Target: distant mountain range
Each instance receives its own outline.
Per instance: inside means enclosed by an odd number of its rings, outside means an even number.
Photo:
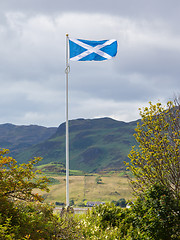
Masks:
[[[23,125],[19,126],[7,123],[8,124],[0,124],[0,148],[6,148],[10,150],[10,155],[15,156],[22,151],[23,151],[27,148],[28,148],[45,140],[52,136],[56,131],[57,129],[56,127],[52,127],[50,128],[34,125],[25,126]]]
[[[110,118],[100,118],[98,119],[78,119],[69,121],[70,149],[70,169],[80,170],[87,172],[95,172],[106,169],[123,169],[124,167],[123,160],[129,160],[127,156],[132,146],[136,144],[135,139],[133,136],[137,121],[126,123],[121,121],[117,121]],[[10,149],[12,155],[19,163],[26,162],[34,157],[43,157],[41,164],[46,164],[52,162],[60,162],[65,164],[65,122],[57,128],[48,128],[34,125],[26,126],[17,126],[10,124],[4,124],[0,125],[0,147]]]

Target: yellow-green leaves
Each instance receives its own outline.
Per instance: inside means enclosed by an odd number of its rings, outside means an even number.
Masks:
[[[164,185],[173,191],[175,196],[179,199],[180,191],[180,106],[176,104],[176,107],[172,102],[168,102],[166,107],[163,107],[161,103],[158,103],[154,105],[150,102],[148,107],[140,109],[141,122],[137,124],[136,132],[134,136],[139,144],[139,147],[136,149],[133,147],[129,155],[131,161],[130,165],[127,165],[134,175],[136,179],[132,181],[133,187],[136,191],[136,192],[141,191],[155,183],[159,183]]]
[[[4,156],[9,152],[7,149],[0,149],[0,180],[1,178],[0,185],[0,198],[3,197],[16,200],[17,199],[24,200],[28,201],[37,200],[41,201],[42,200],[41,196],[34,193],[33,190],[34,189],[38,188],[39,189],[48,191],[47,185],[48,179],[45,177],[40,177],[42,178],[37,177],[37,172],[33,171],[34,165],[35,164],[41,160],[41,158],[35,158],[28,163],[26,164],[22,164],[18,166],[16,160],[11,157]]]

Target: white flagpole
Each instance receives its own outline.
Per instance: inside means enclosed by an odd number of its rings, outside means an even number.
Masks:
[[[66,71],[65,69],[66,77],[66,205],[68,208],[69,204],[69,134],[68,117],[68,74],[70,70],[69,63],[69,37],[67,33],[66,35]]]

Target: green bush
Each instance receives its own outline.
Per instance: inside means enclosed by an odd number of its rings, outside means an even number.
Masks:
[[[64,214],[60,216],[53,214],[53,206],[46,204],[31,202],[33,203],[24,203],[20,202],[15,204],[11,207],[11,212],[9,211],[9,216],[3,217],[5,216],[0,215],[0,239],[7,240],[23,240],[27,239],[32,240],[48,240],[65,239],[72,240],[79,239],[79,240],[83,239],[80,228],[78,226],[78,222],[74,216],[73,212],[65,209]]]
[[[69,211],[66,217],[62,216],[62,217],[53,214],[54,207],[48,204],[45,204],[41,202],[43,200],[42,196],[38,195],[34,189],[38,189],[48,191],[47,185],[48,179],[45,177],[36,176],[39,171],[34,171],[34,166],[41,158],[36,158],[25,164],[18,165],[14,158],[3,156],[9,152],[6,149],[0,150],[0,223],[0,239],[5,240],[23,240],[27,239],[32,240],[44,240],[67,239],[71,240],[84,238],[80,237],[80,232],[77,228],[78,224]]]
[[[147,236],[151,237],[156,240],[180,239],[180,204],[174,197],[172,192],[164,186],[155,184],[144,193],[142,197],[138,197],[136,202],[131,205],[132,211],[134,215],[134,220],[135,224],[139,231],[143,232],[147,234]]]
[[[112,204],[113,202],[115,206],[121,206],[119,207],[125,208],[127,204],[125,199],[123,198],[122,198],[117,201],[112,201]]]
[[[163,186],[157,185],[155,184],[139,197],[137,199],[134,203],[129,203],[130,208],[121,208],[114,205],[114,203],[97,206],[87,213],[81,220],[81,228],[86,239],[110,239],[133,240],[176,240],[180,239],[180,205],[174,197],[172,192]]]

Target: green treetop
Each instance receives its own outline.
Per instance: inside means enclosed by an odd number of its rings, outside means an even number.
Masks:
[[[128,165],[128,169],[130,169],[135,177],[135,179],[131,179],[131,183],[136,193],[141,192],[150,187],[154,184],[158,183],[166,187],[173,192],[175,198],[180,198],[180,106],[177,100],[174,106],[173,102],[168,102],[166,107],[163,107],[161,103],[158,103],[154,105],[150,102],[150,106],[139,110],[142,118],[140,123],[138,122],[135,135],[136,140],[139,144],[138,148],[133,147],[129,155],[129,157],[131,160],[130,164],[126,163]]]

